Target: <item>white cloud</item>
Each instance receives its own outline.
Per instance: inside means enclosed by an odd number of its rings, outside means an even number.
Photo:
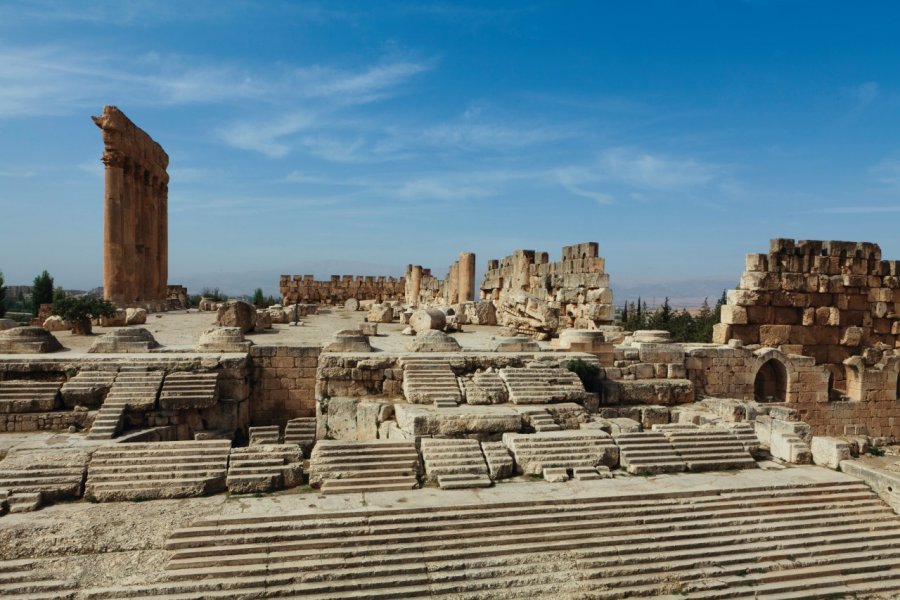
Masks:
[[[221,140],[234,147],[259,152],[271,158],[278,158],[287,154],[291,147],[281,139],[311,126],[316,121],[311,114],[298,112],[286,115],[270,122],[263,122],[259,121],[234,123],[218,131]]]
[[[875,214],[900,213],[900,205],[886,206],[854,206],[845,206],[819,209],[817,212],[829,214]]]
[[[38,172],[31,170],[22,170],[4,169],[0,169],[0,177],[17,178],[27,178],[34,177]]]
[[[617,148],[606,152],[600,157],[599,166],[604,178],[640,189],[663,190],[677,190],[706,185],[714,180],[720,173],[720,169],[715,166],[697,161],[691,158],[674,158]]]

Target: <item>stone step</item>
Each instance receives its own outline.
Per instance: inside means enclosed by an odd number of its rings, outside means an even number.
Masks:
[[[484,473],[473,474],[451,473],[453,474],[438,475],[437,479],[440,489],[461,489],[477,487],[490,487],[492,483],[491,479]]]

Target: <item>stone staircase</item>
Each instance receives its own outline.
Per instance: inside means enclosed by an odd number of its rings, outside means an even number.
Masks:
[[[92,404],[99,401],[103,397],[104,389],[107,393],[114,383],[118,371],[112,370],[81,370],[73,377],[64,383],[60,391],[66,405],[72,405],[78,403],[85,403]]]
[[[668,439],[677,454],[684,461],[689,471],[728,470],[733,469],[754,468],[758,465],[745,446],[744,442],[731,431],[723,428],[701,428],[694,426],[689,429],[663,429],[663,433]]]
[[[249,439],[250,446],[262,444],[272,445],[281,443],[281,432],[278,425],[272,425],[270,426],[253,426],[248,428]]]
[[[512,456],[506,446],[501,442],[481,442],[482,450],[487,466],[490,478],[494,481],[501,479],[512,477],[514,473],[514,461]]]
[[[303,455],[297,444],[282,444],[280,445],[258,445],[231,449],[229,459],[226,484],[230,493],[250,493],[269,492],[294,487],[302,483],[302,467]]]
[[[296,444],[301,448],[304,457],[309,457],[316,441],[316,417],[302,417],[289,420],[286,425],[284,432],[284,444]]]
[[[11,600],[17,599],[24,600],[71,600],[75,598],[77,582],[71,579],[62,579],[54,577],[44,569],[36,559],[20,559],[18,560],[6,560],[0,561],[0,597]]]
[[[452,439],[422,438],[421,443],[421,450],[427,480],[436,481],[441,489],[456,489],[476,487],[489,487],[492,483],[488,471],[488,467],[479,442],[473,439]]]
[[[498,373],[494,372],[476,372],[471,380],[467,380],[465,384],[466,396],[466,403],[471,404],[502,404],[508,402],[508,392],[505,383]]]
[[[556,423],[551,414],[545,410],[540,408],[526,409],[522,412],[523,420],[534,429],[535,432],[549,432],[562,430],[562,427]]]
[[[566,599],[677,598],[717,599],[863,597],[878,594],[895,598],[900,590],[900,519],[862,483],[847,479],[794,485],[787,476],[736,489],[705,487],[669,493],[633,493],[608,496],[383,509],[367,508],[336,512],[217,515],[172,532],[165,545],[171,553],[162,581],[146,584],[81,590],[83,600],[223,598],[242,599],[288,597],[378,599],[410,597],[505,598],[541,597]]]
[[[437,400],[450,400],[457,404],[462,403],[462,395],[458,381],[447,360],[435,359],[424,357],[405,357],[400,360],[403,371],[403,380],[402,387],[404,395],[408,402],[422,404],[432,404]]]
[[[226,486],[226,473],[231,442],[227,440],[210,440],[151,443],[131,443],[102,447],[95,451],[88,466],[88,475],[84,496],[99,501],[119,501],[193,497],[206,495],[224,490]]]
[[[156,405],[158,395],[165,375],[163,371],[149,370],[144,367],[123,367],[116,376],[115,381],[112,386],[95,418],[90,431],[87,436],[88,439],[112,439],[121,431],[125,410],[152,410]]]
[[[503,434],[503,443],[513,453],[518,473],[536,475],[542,474],[546,468],[561,468],[570,469],[583,466],[590,467],[601,465],[612,467],[618,464],[619,450],[607,433],[599,430],[563,430],[563,431],[529,434],[507,433]]]
[[[760,441],[756,434],[753,424],[748,422],[739,422],[735,423],[723,423],[723,427],[730,429],[733,434],[741,441],[745,449],[753,456],[758,456],[760,449]]]
[[[687,470],[684,460],[679,456],[666,435],[660,431],[645,431],[642,432],[618,433],[614,435],[615,442],[620,450],[620,466],[626,469],[629,474],[641,475],[681,472]]]
[[[0,492],[5,496],[11,513],[31,511],[39,509],[45,502],[81,498],[85,476],[85,466],[58,462],[37,460],[26,465],[7,466],[0,460]]]
[[[320,440],[312,451],[310,462],[310,486],[320,487],[324,494],[402,490],[410,490],[418,486],[417,477],[420,473],[419,456],[413,443],[381,440],[359,442],[355,441]]]
[[[49,381],[13,380],[0,381],[0,413],[4,414],[15,413],[40,412],[50,412],[56,409],[58,405],[58,396],[62,383]]]
[[[214,406],[218,401],[218,372],[175,372],[169,374],[165,377],[159,399],[160,408],[164,410],[175,410],[184,409],[207,408]]]
[[[558,367],[549,367],[542,366],[519,368],[508,367],[500,370],[500,376],[508,388],[509,401],[515,404],[541,404],[560,401],[570,401],[582,399],[586,393],[580,380],[575,373]]]

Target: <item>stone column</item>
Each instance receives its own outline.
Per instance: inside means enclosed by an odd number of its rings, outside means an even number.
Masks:
[[[475,280],[475,264],[476,258],[474,253],[468,252],[464,252],[460,254],[458,269],[458,288],[459,302],[462,303],[474,300]]]
[[[448,303],[452,305],[458,303],[459,294],[458,283],[458,273],[459,263],[455,262],[451,265],[448,277]]]
[[[156,197],[157,201],[159,218],[156,234],[158,235],[158,256],[157,261],[158,271],[159,293],[158,297],[164,302],[167,294],[168,268],[168,197],[167,199],[168,186],[167,177],[160,182]]]
[[[148,299],[158,300],[160,287],[159,278],[159,210],[158,201],[153,186],[153,178],[150,172],[145,172],[143,182],[144,193],[147,200],[148,234],[146,242],[147,246],[147,264],[145,268],[147,293]]]
[[[104,298],[116,304],[123,304],[125,295],[124,285],[124,276],[123,201],[124,171],[124,158],[118,153],[105,152],[102,158],[105,166],[104,215],[104,267],[103,274]]]
[[[411,270],[410,279],[410,287],[411,305],[418,305],[421,291],[421,282],[423,271],[422,265],[414,265]]]
[[[128,306],[132,305],[136,297],[136,283],[135,272],[137,267],[136,256],[136,229],[135,224],[136,220],[135,207],[134,165],[130,160],[126,160],[124,169],[123,188],[123,217],[122,221],[123,241],[123,253],[122,262],[124,266],[123,276],[124,284],[124,304]]]

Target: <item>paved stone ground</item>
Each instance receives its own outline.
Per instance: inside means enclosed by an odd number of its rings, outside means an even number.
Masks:
[[[352,312],[337,308],[332,309],[324,308],[321,313],[303,318],[300,326],[277,324],[270,330],[248,334],[247,338],[259,345],[320,345],[329,342],[336,331],[358,327],[367,313],[363,311]],[[215,313],[191,311],[150,314],[145,326],[166,350],[191,350],[196,344],[202,332],[215,325]],[[498,327],[465,325],[462,332],[453,335],[464,349],[481,350],[491,349],[495,342],[492,338],[499,337]],[[411,338],[400,334],[405,326],[398,323],[378,324],[379,336],[370,338],[370,344],[379,351],[404,352]],[[99,336],[117,328],[94,327],[94,336],[73,336],[69,331],[53,333],[66,349],[62,353],[85,353]]]

